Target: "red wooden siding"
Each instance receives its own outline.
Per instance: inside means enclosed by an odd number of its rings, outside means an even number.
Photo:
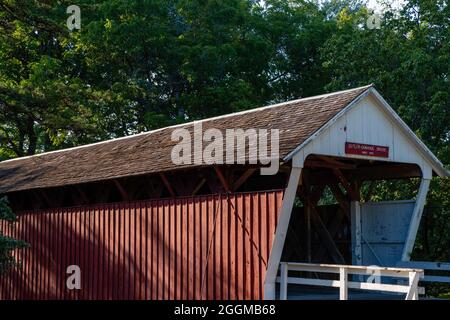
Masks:
[[[21,213],[17,224],[13,227],[1,222],[1,231],[31,243],[31,248],[15,252],[16,258],[22,261],[22,268],[11,270],[7,276],[0,277],[0,298],[6,299],[263,299],[263,284],[267,262],[282,199],[283,191],[226,194],[71,208],[65,208]],[[78,265],[81,270],[81,290],[67,290],[66,285],[66,268],[70,265]]]

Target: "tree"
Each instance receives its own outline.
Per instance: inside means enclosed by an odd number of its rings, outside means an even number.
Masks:
[[[21,249],[27,247],[28,245],[26,242],[9,237],[4,235],[2,230],[0,230],[0,276],[8,272],[12,268],[18,266],[19,262],[14,259],[12,252],[17,249]],[[0,219],[12,224],[17,221],[17,218],[9,207],[8,202],[6,197],[2,197],[0,200]]]
[[[93,111],[100,105],[108,103],[108,96],[94,89],[80,77],[80,67],[79,58],[71,54],[71,46],[75,43],[77,35],[69,33],[65,27],[65,5],[53,7],[48,4],[36,1],[0,1],[0,143],[0,159],[34,154],[40,152],[91,142],[102,138],[101,121]]]

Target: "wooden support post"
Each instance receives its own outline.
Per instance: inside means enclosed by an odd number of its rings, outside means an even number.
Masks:
[[[356,265],[362,265],[362,249],[361,245],[362,241],[361,242],[362,237],[361,214],[361,207],[359,201],[352,201],[350,205],[351,209],[351,217],[352,233],[351,237],[352,241],[352,263]]]
[[[170,193],[171,197],[175,197],[176,195],[171,185],[166,176],[162,173],[160,173],[160,177],[164,185],[168,191]]]
[[[267,265],[266,275],[264,285],[264,299],[269,300],[275,299],[275,282],[280,261],[290,220],[292,210],[302,170],[302,167],[297,167],[293,166],[290,175],[288,185],[284,193],[280,216],[279,215],[278,222]]]
[[[340,279],[339,277],[340,283],[339,289],[340,293],[340,300],[348,300],[348,279],[347,270],[345,267],[340,267],[339,270]]]
[[[353,180],[352,182],[351,180],[351,184],[352,190],[353,190],[355,194],[355,198],[352,199],[356,201],[361,201],[361,182],[357,180]]]
[[[405,244],[402,254],[402,261],[409,261],[414,245],[417,233],[422,215],[430,183],[430,179],[422,179],[416,201],[415,206],[413,211]]]
[[[286,262],[282,262],[280,265],[280,300],[287,300],[287,288],[288,276],[288,272],[287,263]]]
[[[311,211],[309,208],[309,206],[305,205],[307,206],[304,206],[306,222],[306,229],[307,227],[306,237],[307,261],[310,262],[312,261],[311,244]]]

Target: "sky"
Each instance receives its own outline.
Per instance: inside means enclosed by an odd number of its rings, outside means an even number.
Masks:
[[[380,4],[381,1],[379,0],[368,0],[368,7],[372,9],[374,9],[374,11],[380,12],[382,8],[382,7]],[[391,0],[388,2],[392,3],[394,8],[401,8],[401,6],[407,1],[403,0]]]

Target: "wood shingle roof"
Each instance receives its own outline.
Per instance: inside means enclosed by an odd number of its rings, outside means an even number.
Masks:
[[[176,165],[171,160],[171,151],[176,142],[171,139],[171,132],[177,128],[185,128],[192,132],[193,122],[181,125],[164,128],[127,137],[105,141],[89,145],[0,162],[0,194],[16,191],[32,189],[63,186],[167,171],[201,166],[196,164],[186,165]],[[279,154],[282,159],[359,96],[371,87],[369,86],[308,98],[301,99],[214,118],[202,120],[203,131],[209,128],[216,128],[222,131],[229,129],[279,129]]]

